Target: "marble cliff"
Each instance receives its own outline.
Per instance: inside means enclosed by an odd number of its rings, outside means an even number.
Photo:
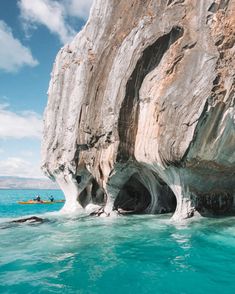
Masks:
[[[117,211],[121,213],[157,213],[174,212],[173,219],[179,219],[191,217],[197,213],[204,215],[229,213],[234,206],[235,186],[235,98],[234,94],[235,60],[235,0],[95,0],[87,24],[71,43],[63,47],[58,54],[53,69],[48,92],[49,96],[44,118],[44,134],[42,148],[42,168],[46,175],[55,180],[64,192],[66,199],[63,211],[72,212],[84,208],[100,215],[108,215]]]

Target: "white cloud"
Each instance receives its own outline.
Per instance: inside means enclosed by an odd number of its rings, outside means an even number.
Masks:
[[[5,104],[0,104],[0,139],[6,139],[13,138],[17,139],[26,138],[36,138],[40,139],[42,132],[42,117],[36,113],[31,111],[26,111],[18,113],[13,112],[8,109],[9,105]]]
[[[91,6],[92,6],[93,0],[67,0],[66,4],[67,12],[69,15],[78,17],[79,18],[86,20],[88,18]]]
[[[37,60],[33,58],[32,54],[29,48],[25,47],[18,39],[14,38],[14,37],[11,30],[6,24],[6,23],[0,20],[0,45],[1,43],[0,50],[0,69],[1,69],[7,72],[15,72],[17,71],[22,67],[26,65],[33,67],[37,65],[38,61]]]
[[[75,34],[75,31],[65,22],[66,12],[64,6],[60,3],[56,1],[48,0],[21,0],[18,2],[21,12],[21,16],[25,24],[29,26],[34,25],[40,24],[46,26],[50,31],[50,32],[58,35],[62,43],[66,43],[66,42],[70,41]]]
[[[21,155],[25,158],[31,158],[35,155],[34,154],[32,151],[26,150],[24,150],[20,152],[20,156]]]
[[[22,158],[18,157],[9,157],[4,160],[0,160],[0,175],[3,176],[18,176],[23,177],[38,178],[43,177],[43,175],[40,169],[39,164],[33,164],[30,162]]]
[[[93,0],[62,0],[58,1],[54,0],[19,0],[19,5],[24,26],[28,29],[33,28],[38,25],[43,25],[47,27],[51,33],[56,34],[59,38],[62,43],[66,43],[70,41],[76,35],[77,31],[73,29],[67,20],[71,17],[76,17],[85,20],[87,19]]]

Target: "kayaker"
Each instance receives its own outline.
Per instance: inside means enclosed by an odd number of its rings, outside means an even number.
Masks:
[[[54,202],[54,197],[51,195],[49,198],[51,202]]]
[[[41,199],[39,195],[37,195],[35,199],[32,200],[36,201],[41,202]]]

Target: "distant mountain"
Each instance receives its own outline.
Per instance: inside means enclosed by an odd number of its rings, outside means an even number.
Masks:
[[[15,177],[5,176],[0,176],[0,189],[59,189],[58,185],[50,180],[45,178],[46,179],[28,178]]]

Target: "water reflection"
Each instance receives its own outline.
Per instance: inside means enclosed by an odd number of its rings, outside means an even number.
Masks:
[[[172,241],[176,244],[175,245],[174,255],[171,260],[171,264],[172,264],[176,271],[179,270],[192,270],[192,267],[190,263],[190,252],[192,247],[191,240],[192,236],[189,231],[188,231],[186,226],[180,226],[177,231],[171,234]]]

